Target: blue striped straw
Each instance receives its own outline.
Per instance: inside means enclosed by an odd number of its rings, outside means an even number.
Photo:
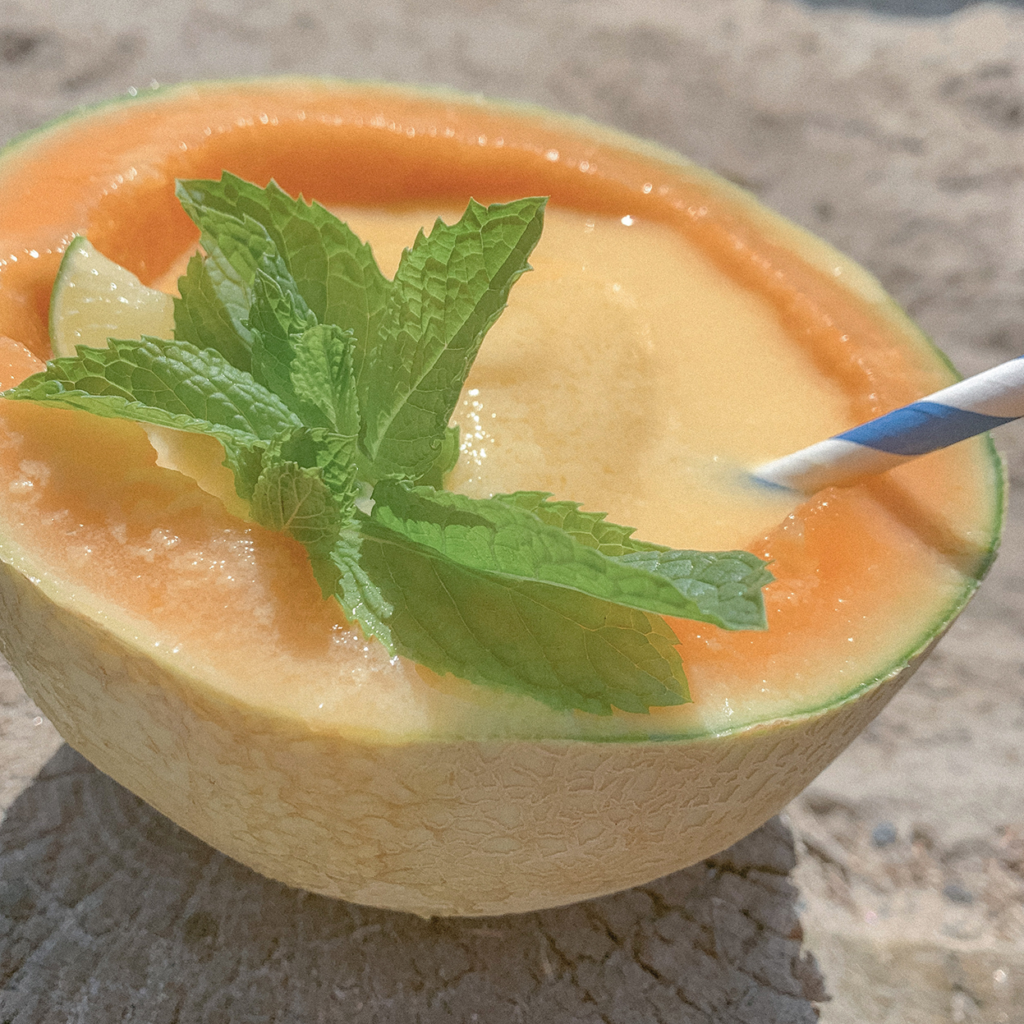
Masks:
[[[864,476],[882,472],[911,459],[948,446],[1024,416],[1024,356],[1020,356],[831,438],[755,468],[751,473],[757,481],[806,493],[812,493],[826,486],[849,483]]]

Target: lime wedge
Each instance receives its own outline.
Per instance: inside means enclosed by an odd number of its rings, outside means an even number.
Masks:
[[[171,296],[142,284],[138,277],[102,254],[84,237],[76,236],[66,250],[52,291],[49,320],[51,343],[54,357],[74,355],[77,344],[104,349],[109,338],[136,339],[146,335],[162,338],[174,338],[174,310]]]
[[[73,356],[78,345],[105,349],[109,338],[134,341],[144,335],[164,339],[174,338],[174,302],[170,295],[142,284],[136,275],[103,255],[84,236],[75,236],[61,262],[51,295],[49,326],[53,357]],[[143,426],[156,453],[158,466],[175,470],[193,478],[202,489],[220,499],[231,514],[246,518],[249,505],[236,494],[232,472],[223,465],[224,453],[222,446],[212,437],[148,425]]]

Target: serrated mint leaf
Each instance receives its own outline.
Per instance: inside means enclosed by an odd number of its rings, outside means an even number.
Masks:
[[[291,379],[295,392],[320,411],[334,432],[352,438],[354,442],[358,437],[360,426],[351,332],[342,330],[334,324],[318,324],[308,329],[296,342],[295,358],[291,366]]]
[[[342,533],[331,555],[340,575],[337,596],[350,622],[358,622],[367,637],[379,639],[392,655],[396,653],[395,643],[388,622],[395,609],[385,598],[380,589],[361,564],[360,555],[363,538],[361,532],[353,528]]]
[[[262,224],[242,211],[229,211],[197,201],[188,191],[188,183],[179,181],[176,185],[176,194],[186,212],[200,230],[200,242],[208,260],[213,259],[228,277],[232,276],[245,287],[250,287],[257,268],[262,262],[265,266],[268,261],[275,267],[275,277],[278,271],[285,275],[290,272],[271,236]]]
[[[316,406],[297,396],[292,380],[292,367],[297,339],[317,322],[289,277],[274,277],[258,267],[255,273],[251,291],[251,303],[245,324],[252,334],[251,372],[255,380],[275,393],[308,425],[326,427],[330,425]]]
[[[314,574],[325,597],[333,597],[338,590],[341,573],[332,555],[346,521],[319,467],[304,467],[295,462],[281,459],[278,450],[272,449],[264,455],[263,465],[250,502],[250,513],[256,522],[268,528],[287,533],[306,548]]]
[[[662,618],[557,587],[485,574],[464,567],[371,521],[364,524],[360,563],[393,609],[388,622],[396,651],[442,674],[450,673],[475,683],[524,693],[552,707],[609,715],[614,707],[628,712],[646,712],[651,707],[685,703],[689,698],[683,669],[675,648],[676,638]]]
[[[79,346],[77,356],[52,360],[44,371],[28,378],[4,396],[16,400],[28,400],[54,407],[77,409],[110,418],[127,419],[215,437],[225,446],[226,460],[235,475],[236,491],[248,501],[260,470],[262,452],[275,436],[302,425],[277,397],[256,384],[249,375],[236,369],[213,350],[199,350],[185,343],[145,338],[137,342],[111,339],[106,350]]]
[[[299,425],[277,398],[257,386],[248,375],[241,374],[210,350],[198,350],[183,344],[144,337],[141,341],[110,340],[108,349],[78,348],[78,355],[50,361],[45,371],[30,377],[6,394],[7,398],[87,411],[104,417],[129,419],[196,433],[211,433],[226,444],[249,446],[253,442],[269,438],[285,427]],[[217,379],[226,369],[234,373]]]
[[[273,242],[261,224],[243,214],[237,216],[192,202],[180,182],[175,190],[186,211],[200,230],[200,241],[206,255],[198,266],[190,262],[185,276],[179,282],[181,297],[175,305],[175,336],[201,347],[214,347],[240,369],[248,370],[252,338],[245,323],[252,300],[251,290],[257,267],[269,268],[273,277],[287,277],[288,270]]]
[[[218,351],[238,369],[249,370],[252,337],[243,320],[248,316],[250,292],[231,267],[227,276],[217,262],[217,257],[206,259],[197,255],[190,259],[184,276],[179,279],[179,296],[174,298],[175,337],[199,348],[211,348]]]
[[[671,549],[632,538],[633,529],[608,522],[604,513],[585,512],[574,502],[548,500],[551,496],[539,491],[495,495],[493,499],[533,513],[545,523],[563,529],[577,541],[615,559],[621,564],[634,566],[663,577],[701,609],[701,617],[728,629],[767,629],[762,590],[773,578],[761,559],[746,551],[707,552]]]
[[[194,208],[215,209],[232,216],[244,215],[262,226],[283,258],[299,291],[319,322],[354,332],[353,362],[357,379],[363,376],[366,355],[384,310],[390,284],[379,269],[368,244],[361,242],[349,227],[316,202],[308,205],[300,198],[292,199],[272,181],[265,190],[225,172],[219,181],[179,181],[180,191]]]
[[[372,521],[466,568],[530,582],[545,583],[643,611],[710,622],[725,628],[755,628],[764,574],[762,563],[754,556],[743,553],[753,566],[733,552],[723,554],[665,551],[639,551],[613,558],[581,543],[560,527],[546,524],[533,513],[502,501],[472,499],[462,495],[385,479],[375,486]]]
[[[200,424],[205,423],[268,441],[287,428],[303,426],[278,398],[210,349],[200,350],[186,343],[144,337],[133,341],[111,339],[106,350],[78,346],[77,355],[52,360],[44,371],[31,376],[5,397],[68,404],[77,401],[76,408],[94,407],[98,413],[131,419],[122,412],[104,413],[104,408],[134,405],[142,412],[162,413]],[[149,417],[143,421],[175,427],[178,423]]]
[[[357,438],[360,425],[352,351],[352,333],[331,324],[319,324],[290,278],[274,278],[258,268],[253,286],[253,300],[247,324],[253,333],[252,372],[255,379],[276,393],[307,424],[326,427],[336,433]]]
[[[419,480],[436,465],[444,445],[445,433],[464,382],[484,336],[506,304],[511,286],[529,268],[528,257],[540,236],[545,199],[525,199],[512,203],[487,207],[471,201],[464,216],[451,227],[438,220],[428,237],[420,232],[412,248],[404,251],[370,357],[370,371],[361,374],[359,400],[366,428],[363,445],[378,478],[393,475]]]
[[[550,493],[522,491],[506,494],[495,494],[492,499],[536,515],[543,523],[562,529],[580,543],[612,557],[640,550],[667,550],[661,546],[635,540],[632,536],[634,528],[622,526],[607,521],[605,513],[583,511],[578,503],[569,501],[552,501]]]
[[[763,561],[751,553],[744,551],[709,552],[662,549],[632,551],[615,559],[621,565],[641,569],[661,577],[669,582],[699,610],[700,614],[688,614],[683,617],[712,622],[728,630],[762,630],[767,628],[762,588],[774,579]]]

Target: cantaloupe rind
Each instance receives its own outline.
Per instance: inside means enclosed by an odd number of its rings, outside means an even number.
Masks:
[[[228,701],[180,673],[112,624],[97,623],[9,564],[0,566],[0,614],[4,623],[4,654],[18,669],[27,690],[72,746],[178,824],[261,874],[309,891],[422,915],[496,915],[557,906],[649,881],[720,851],[776,814],[852,741],[908,679],[927,652],[889,678],[823,712],[765,723],[720,738],[604,743],[555,739],[367,744],[315,731]]]

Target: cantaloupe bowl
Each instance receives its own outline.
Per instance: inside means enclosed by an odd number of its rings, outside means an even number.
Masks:
[[[690,684],[690,704],[605,716],[553,709],[538,700],[431,673],[367,640],[318,589],[303,549],[285,535],[263,529],[157,457],[139,425],[0,400],[0,628],[4,652],[30,694],[75,749],[190,832],[265,875],[318,893],[424,915],[490,915],[559,905],[648,881],[725,848],[779,811],[859,733],[897,691],[973,594],[995,554],[1002,514],[1003,472],[988,439],[975,439],[860,484],[799,499],[748,488],[742,469],[812,442],[951,383],[956,373],[863,270],[719,178],[653,146],[574,119],[442,93],[323,81],[286,80],[175,86],[77,114],[16,142],[0,161],[0,371],[8,388],[49,357],[48,305],[62,253],[76,234],[147,283],[170,290],[199,236],[174,197],[174,179],[236,175],[329,205],[371,240],[387,273],[419,224],[478,201],[550,195],[545,235],[476,363],[457,410],[463,453],[446,486],[478,496],[519,489],[547,490],[638,528],[638,536],[681,548],[746,548],[771,562],[766,632],[733,631],[671,619]]]

